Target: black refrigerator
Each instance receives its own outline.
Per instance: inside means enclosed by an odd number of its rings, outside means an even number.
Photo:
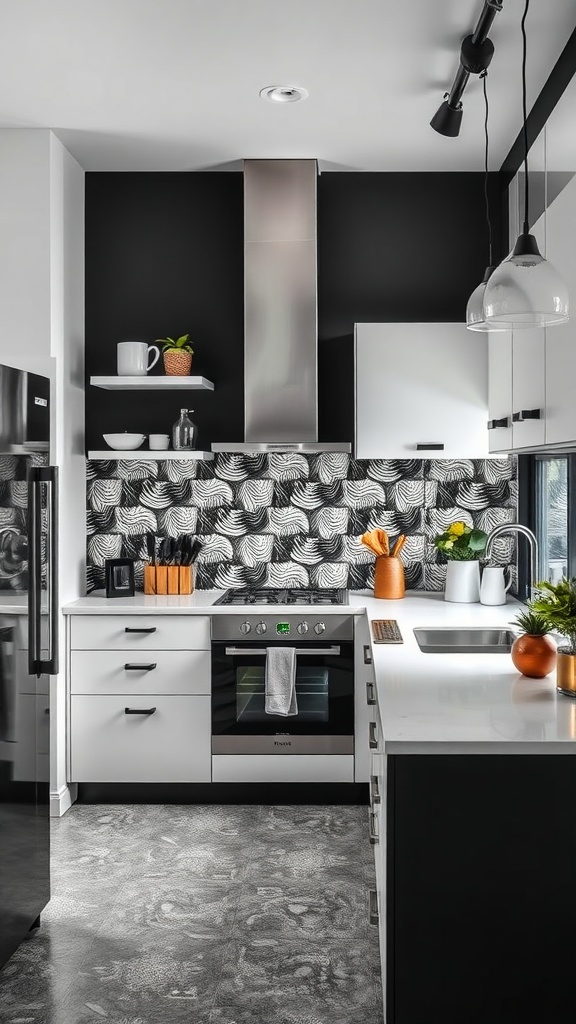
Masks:
[[[0,967],[5,963],[28,932],[38,926],[41,913],[50,898],[49,770],[50,754],[50,675],[58,672],[58,582],[57,578],[58,478],[56,467],[50,466],[50,381],[45,377],[0,365]]]

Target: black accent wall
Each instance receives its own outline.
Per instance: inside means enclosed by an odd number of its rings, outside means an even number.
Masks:
[[[241,172],[127,173],[89,172],[86,176],[86,375],[116,373],[116,342],[126,340],[154,341],[155,337],[191,332],[196,345],[192,371],[215,381],[216,391],[188,393],[182,403],[191,405],[200,430],[199,447],[243,437],[243,211]],[[487,259],[487,238],[483,200],[483,174],[471,173],[357,173],[323,172],[318,180],[318,201],[320,437],[325,440],[353,440],[353,365],[352,334],[354,321],[463,321],[467,298],[482,276]],[[173,393],[109,392],[86,387],[87,448],[103,449],[102,433],[110,431],[167,432],[179,414],[180,397]],[[499,175],[490,176],[497,260],[501,231]]]

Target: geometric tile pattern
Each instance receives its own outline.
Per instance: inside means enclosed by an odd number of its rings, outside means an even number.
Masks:
[[[0,1019],[6,1024],[264,1024],[383,1024],[377,929],[368,923],[369,888],[374,886],[372,848],[369,841],[366,806],[76,805],[61,819],[52,819],[52,898],[35,937],[22,943],[0,974]]]
[[[344,453],[299,454],[250,454],[218,453],[213,462],[130,460],[88,462],[87,467],[88,591],[104,586],[104,560],[124,556],[135,560],[136,585],[142,587],[147,532],[174,537],[185,532],[197,536],[202,545],[196,564],[195,581],[197,589],[282,586],[372,588],[374,575],[374,556],[358,539],[363,532],[380,526],[393,538],[403,532],[409,538],[402,552],[408,588],[438,591],[444,588],[446,561],[433,545],[432,538],[456,518],[489,532],[495,525],[515,521],[517,514],[516,458],[481,460],[356,460]],[[495,559],[514,573],[514,539],[503,536],[495,545]]]

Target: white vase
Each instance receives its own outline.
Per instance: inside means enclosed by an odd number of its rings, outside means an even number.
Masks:
[[[446,581],[444,599],[449,602],[460,603],[472,603],[479,602],[480,596],[480,573],[478,560],[466,561],[459,561],[449,560],[447,566]]]

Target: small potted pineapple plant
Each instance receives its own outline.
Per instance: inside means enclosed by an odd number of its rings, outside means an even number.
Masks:
[[[512,624],[516,626],[519,633],[511,648],[511,657],[514,665],[522,675],[532,678],[543,678],[553,670],[556,664],[556,645],[553,639],[548,635],[550,627],[546,618],[540,613],[534,610],[530,601],[526,609],[518,613]]]
[[[176,338],[167,337],[162,339],[156,339],[156,343],[162,346],[163,358],[165,374],[173,376],[186,376],[190,374],[193,351],[189,333]]]

